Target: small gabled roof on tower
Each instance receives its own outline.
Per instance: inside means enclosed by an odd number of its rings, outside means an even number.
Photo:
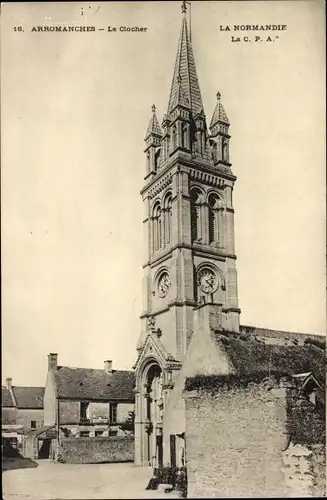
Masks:
[[[189,107],[189,100],[186,95],[183,89],[182,83],[182,79],[180,75],[178,75],[177,84],[176,88],[172,96],[171,103],[170,101],[171,107],[171,109],[173,109],[178,105]]]
[[[210,128],[214,126],[216,123],[221,122],[228,125],[230,124],[227,115],[223,106],[221,102],[221,95],[219,91],[217,94],[217,101],[216,105],[210,124]]]
[[[203,106],[196,69],[191,42],[189,38],[186,17],[186,2],[183,2],[182,9],[183,16],[181,29],[172,83],[168,107],[168,114],[170,114],[176,105],[180,104],[185,106],[186,105],[190,108],[194,116],[202,111],[203,111]]]
[[[145,138],[146,141],[150,135],[156,135],[160,137],[162,137],[162,130],[156,115],[156,108],[154,104],[152,107],[152,116],[149,123],[146,133]]]

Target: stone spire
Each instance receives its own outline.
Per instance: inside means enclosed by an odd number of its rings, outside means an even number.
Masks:
[[[217,101],[216,105],[210,124],[210,129],[214,127],[218,122],[220,122],[224,124],[229,125],[230,123],[228,119],[227,115],[221,102],[221,95],[219,91],[217,94]]]
[[[168,114],[170,114],[177,105],[187,106],[191,111],[194,117],[195,116],[200,113],[204,114],[203,106],[196,69],[192,46],[189,37],[186,16],[186,2],[183,0],[182,7],[182,23],[174,71],[168,107]]]
[[[145,137],[145,141],[147,141],[152,135],[156,136],[159,138],[163,137],[162,136],[162,130],[159,124],[156,114],[156,109],[155,105],[152,105],[152,114],[146,133]]]

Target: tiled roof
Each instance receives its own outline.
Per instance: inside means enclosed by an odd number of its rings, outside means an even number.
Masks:
[[[5,387],[2,387],[2,395],[1,399],[2,407],[13,407],[15,406],[13,401],[12,400],[9,390]]]
[[[194,115],[201,112],[203,113],[203,106],[196,69],[192,47],[188,34],[187,22],[185,15],[183,15],[181,31],[179,41],[171,89],[168,107],[168,114],[170,114],[174,107],[178,102],[181,97],[184,101],[179,103],[185,105],[186,100]]]
[[[145,139],[146,141],[148,137],[153,134],[161,137],[163,134],[156,115],[155,110],[155,106],[153,106],[152,109],[152,116],[149,123],[145,137]]]
[[[221,96],[219,92],[217,94],[217,102],[210,124],[210,128],[214,126],[217,122],[222,122],[228,125],[230,123],[224,108],[221,102]]]
[[[135,375],[133,371],[114,370],[108,375],[104,370],[84,368],[74,368],[62,366],[57,369],[54,373],[57,389],[58,397],[65,398],[96,400],[116,400],[134,402]]]
[[[38,437],[44,435],[43,437],[51,438],[55,438],[56,436],[56,430],[54,425],[47,425],[49,426],[44,426],[37,429],[32,430],[27,433],[27,435],[31,436],[35,435],[34,436]]]
[[[224,348],[228,355],[236,372],[240,374],[261,373],[267,373],[271,372],[280,373],[289,373],[290,375],[307,372],[312,372],[318,381],[324,385],[325,375],[325,353],[323,349],[309,344],[298,346],[265,345],[249,337],[247,338],[243,335],[228,333],[224,334],[217,331],[215,334],[216,341]]]
[[[27,387],[13,386],[13,391],[17,404],[17,408],[29,408],[42,409],[44,406],[43,402],[44,392],[44,387]]]

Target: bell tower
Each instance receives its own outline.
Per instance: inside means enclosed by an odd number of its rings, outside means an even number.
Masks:
[[[182,11],[182,23],[167,111],[160,126],[154,105],[145,137],[146,147],[145,185],[141,192],[145,206],[144,231],[144,266],[142,330],[137,349],[141,349],[149,330],[149,317],[155,317],[157,326],[161,332],[161,341],[175,358],[182,361],[192,332],[193,308],[200,303],[209,303],[217,318],[217,328],[238,331],[239,325],[234,239],[234,212],[232,202],[232,194],[236,177],[232,174],[229,151],[229,121],[221,101],[221,93],[217,93],[217,100],[208,131],[191,43],[189,37],[186,15],[186,8],[183,2]]]
[[[239,315],[237,287],[236,260],[234,241],[234,214],[232,194],[236,178],[232,172],[229,151],[229,121],[221,101],[221,94],[217,93],[217,100],[208,131],[186,16],[186,2],[183,2],[181,28],[167,111],[164,115],[160,127],[156,108],[152,105],[152,113],[145,136],[145,182],[141,193],[144,204],[144,245],[143,310],[141,316],[141,333],[137,344],[138,358],[135,364],[136,382],[135,456],[137,464],[149,463],[156,446],[155,433],[158,439],[162,428],[162,417],[170,390],[177,377],[191,338],[193,329],[194,308],[203,303],[209,308],[211,328],[239,332]],[[154,410],[149,401],[155,404],[153,398],[155,382],[150,374],[157,369],[160,391],[161,411]]]

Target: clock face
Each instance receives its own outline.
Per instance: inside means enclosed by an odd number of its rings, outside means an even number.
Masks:
[[[218,286],[218,282],[217,277],[214,271],[208,268],[204,268],[199,271],[197,280],[199,288],[205,293],[210,293],[214,292],[217,288]]]
[[[160,277],[158,284],[158,289],[160,298],[161,297],[165,297],[167,294],[171,285],[170,277],[168,273],[166,272],[164,272]]]

